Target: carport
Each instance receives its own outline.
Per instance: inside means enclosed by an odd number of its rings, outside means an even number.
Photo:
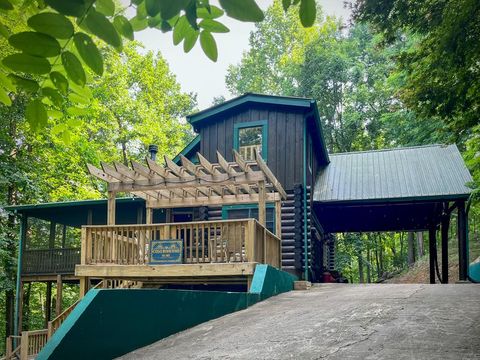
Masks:
[[[442,283],[448,283],[448,235],[452,212],[457,211],[457,228],[459,263],[459,281],[467,280],[468,272],[468,236],[467,232],[468,214],[466,203],[471,192],[467,184],[473,181],[456,145],[432,145],[386,150],[330,154],[330,164],[319,174],[314,188],[313,201],[315,214],[326,233],[405,231],[429,231],[430,282],[435,284],[435,269],[437,261],[436,240],[439,231],[442,244],[442,266],[440,279]]]

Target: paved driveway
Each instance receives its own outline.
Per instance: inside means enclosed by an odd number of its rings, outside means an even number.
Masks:
[[[353,285],[343,284],[326,284],[313,287],[310,291],[296,291],[277,296],[245,310],[208,322],[165,339],[126,355],[121,359],[350,359],[480,359],[480,286],[471,284],[442,285],[404,284]]]

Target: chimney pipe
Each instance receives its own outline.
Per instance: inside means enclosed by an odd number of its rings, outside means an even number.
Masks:
[[[152,144],[148,146],[148,151],[150,154],[150,158],[155,161],[156,159],[156,155],[158,152],[158,146],[153,144]]]

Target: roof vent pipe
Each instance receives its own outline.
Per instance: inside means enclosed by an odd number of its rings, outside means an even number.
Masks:
[[[156,160],[156,156],[158,152],[158,146],[153,144],[152,144],[148,146],[148,151],[150,154],[150,158],[155,161]]]

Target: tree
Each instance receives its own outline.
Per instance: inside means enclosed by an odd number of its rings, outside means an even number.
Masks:
[[[198,39],[205,54],[213,61],[217,61],[218,51],[213,34],[229,32],[228,28],[218,20],[224,15],[240,21],[259,22],[263,20],[264,14],[254,0],[219,0],[220,7],[211,5],[209,0],[133,0],[127,8],[123,8],[111,0],[79,0],[73,1],[47,0],[38,2],[25,0],[15,4],[9,0],[1,0],[0,11],[8,16],[10,11],[16,15],[16,21],[30,29],[18,32],[0,22],[0,35],[7,39],[12,51],[2,59],[4,71],[0,72],[0,102],[11,105],[11,94],[27,90],[34,94],[26,108],[26,116],[33,129],[44,128],[50,115],[47,110],[61,110],[62,105],[69,103],[85,108],[89,99],[80,91],[72,91],[72,87],[84,88],[87,83],[91,83],[92,77],[87,76],[85,69],[89,68],[95,76],[102,76],[104,72],[104,56],[98,45],[98,41],[110,48],[121,51],[124,45],[124,40],[134,40],[134,33],[149,27],[158,29],[164,32],[172,32],[174,45],[182,43],[185,52],[191,51]],[[315,0],[283,0],[284,11],[294,7],[298,9],[300,21],[306,28],[314,23],[316,9]],[[137,14],[128,20],[125,15],[129,7]]]
[[[480,73],[477,66],[480,61],[480,29],[478,25],[480,17],[480,3],[475,0],[435,0],[431,1],[411,0],[392,0],[388,1],[362,0],[356,3],[353,14],[356,20],[372,23],[377,29],[385,35],[386,40],[391,42],[400,37],[413,33],[418,35],[416,46],[403,53],[398,59],[400,66],[407,74],[406,82],[399,93],[404,102],[420,116],[426,119],[434,118],[443,122],[456,141],[464,141],[478,122],[478,109],[480,105]]]
[[[150,52],[142,54],[137,43],[132,42],[126,45],[122,54],[107,48],[103,49],[108,76],[94,78],[90,88],[74,89],[83,92],[90,99],[89,106],[82,111],[66,110],[63,117],[52,116],[48,120],[44,132],[32,132],[24,116],[26,106],[33,95],[24,92],[12,96],[12,106],[0,105],[0,204],[13,205],[77,199],[89,199],[101,197],[104,188],[93,181],[86,171],[85,163],[98,163],[102,160],[120,161],[145,158],[147,151],[147,144],[156,143],[162,153],[173,156],[193,137],[182,118],[195,108],[195,95],[182,92],[179,85],[161,55]],[[0,345],[12,331],[18,232],[18,226],[13,215],[0,210],[0,317],[6,325],[0,331]],[[33,285],[30,289],[30,303],[34,306],[39,306],[39,310],[28,312],[31,326],[43,324],[39,291],[44,291]]]

